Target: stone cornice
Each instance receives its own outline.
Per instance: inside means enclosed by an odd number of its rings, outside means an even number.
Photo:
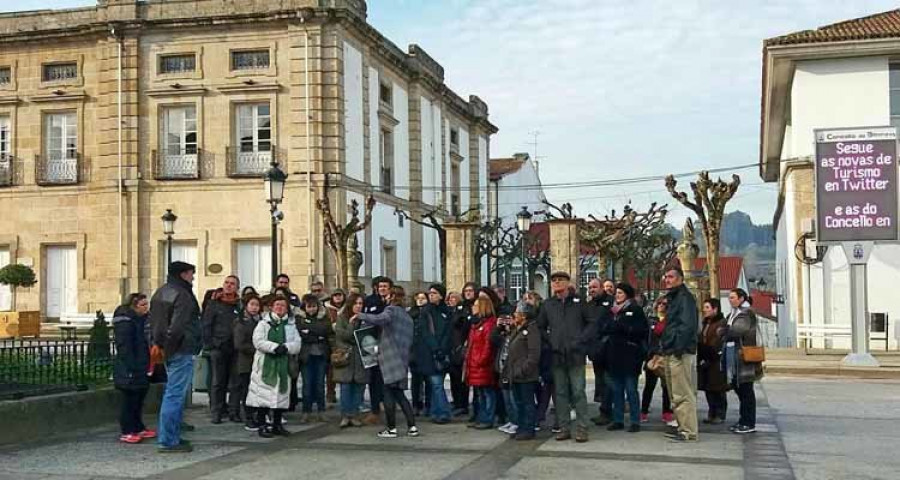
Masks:
[[[281,87],[278,83],[255,83],[250,84],[243,82],[240,83],[226,84],[215,87],[218,91],[225,94],[240,93],[274,92],[280,91]]]
[[[169,87],[152,89],[145,91],[146,95],[153,97],[189,96],[197,96],[204,95],[207,90],[205,87],[199,86],[191,86],[178,88],[174,88],[171,86],[167,86]]]
[[[29,97],[29,101],[36,103],[62,102],[67,101],[82,101],[87,98],[87,95],[82,91],[67,93],[61,90],[57,93],[54,93],[42,95],[37,95]]]

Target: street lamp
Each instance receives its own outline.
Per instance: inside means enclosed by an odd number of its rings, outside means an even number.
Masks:
[[[525,237],[530,230],[532,215],[528,210],[527,206],[522,206],[522,209],[516,214],[517,222],[517,228],[520,234],[522,261],[522,282],[520,299],[524,298],[524,295],[530,283],[529,273],[527,265],[527,259],[525,243]]]
[[[279,167],[278,161],[273,159],[271,163],[271,168],[264,174],[264,184],[266,197],[266,201],[270,204],[270,213],[272,225],[271,239],[272,241],[271,252],[272,266],[271,264],[272,285],[274,286],[278,274],[277,245],[277,226],[284,217],[283,213],[278,209],[278,205],[283,201],[284,188],[287,176]]]
[[[169,266],[173,262],[172,257],[173,242],[172,238],[175,232],[174,227],[176,221],[178,217],[173,213],[171,209],[166,209],[166,213],[161,218],[163,225],[163,231],[167,238],[167,248],[168,262]]]

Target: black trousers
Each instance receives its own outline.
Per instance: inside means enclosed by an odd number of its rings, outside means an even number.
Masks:
[[[453,408],[468,411],[470,403],[470,389],[463,379],[463,371],[462,367],[452,366],[449,371],[450,383],[451,387],[452,403]]]
[[[705,394],[709,409],[708,416],[709,419],[717,418],[722,420],[726,420],[728,404],[726,392],[714,392],[706,391]]]
[[[122,395],[122,399],[119,418],[120,426],[122,434],[135,434],[147,429],[142,421],[142,412],[144,401],[148,391],[147,387],[140,389],[119,389]]]
[[[380,403],[385,402],[386,404],[385,391],[384,393],[385,387],[382,374],[379,366],[375,366],[369,369],[370,373],[370,381],[368,385],[371,405],[371,410],[373,414],[379,414],[381,410]]]
[[[429,410],[431,399],[431,391],[428,385],[426,376],[416,373],[411,374],[412,380],[411,391],[413,407],[418,410]]]
[[[245,402],[249,387],[251,372],[233,374],[230,379],[228,405],[231,413],[235,414],[243,410],[245,417],[249,419],[249,408],[245,406]]]
[[[396,428],[396,404],[399,404],[407,422],[407,426],[411,427],[415,426],[415,417],[410,403],[406,396],[401,382],[396,384],[383,385],[384,401],[385,413],[388,429]]]
[[[740,402],[740,419],[739,423],[744,426],[756,428],[756,399],[753,381],[745,383],[739,384],[735,390]]]
[[[234,366],[233,358],[234,354],[232,350],[212,349],[210,353],[211,383],[209,391],[210,405],[210,410],[213,416],[224,415],[228,413],[226,406],[226,397],[229,386],[229,379]]]
[[[645,383],[642,394],[642,400],[641,413],[648,413],[652,401],[652,397],[657,383],[661,384],[662,394],[663,413],[672,413],[671,401],[665,381],[652,372],[645,369]]]

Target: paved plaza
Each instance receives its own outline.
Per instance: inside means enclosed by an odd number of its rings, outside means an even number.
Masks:
[[[727,432],[726,425],[702,429],[699,444],[672,444],[663,437],[658,403],[642,433],[609,432],[592,427],[590,443],[555,442],[548,432],[541,432],[538,442],[513,442],[498,432],[467,430],[462,422],[439,427],[423,421],[421,438],[376,439],[377,426],[341,431],[334,424],[297,425],[296,414],[287,415],[294,435],[286,439],[267,440],[246,432],[237,424],[211,425],[201,406],[191,410],[189,420],[200,428],[187,435],[196,448],[191,454],[157,455],[155,444],[127,445],[119,444],[114,423],[90,431],[72,432],[58,439],[0,450],[0,480],[173,479],[255,479],[262,480],[315,479],[548,479],[556,480],[572,478],[697,480],[708,479],[895,479],[900,468],[900,458],[890,448],[900,442],[900,412],[895,408],[900,395],[900,381],[886,380],[813,379],[794,377],[769,377],[758,388],[759,410],[758,433],[742,437]],[[732,395],[729,418],[736,421],[737,402]]]

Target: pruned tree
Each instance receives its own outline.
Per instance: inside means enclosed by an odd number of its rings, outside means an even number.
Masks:
[[[608,262],[613,264],[615,273],[617,266],[624,273],[629,267],[639,260],[642,254],[638,251],[648,234],[663,225],[668,212],[666,204],[661,206],[653,202],[646,211],[635,210],[630,204],[626,204],[620,216],[615,209],[609,214],[600,217],[589,215],[590,221],[585,223],[581,231],[581,242],[592,249],[602,264]]]
[[[711,180],[708,172],[704,171],[699,174],[697,181],[690,183],[693,200],[689,199],[688,193],[676,191],[677,183],[673,175],[668,175],[665,180],[666,187],[671,196],[684,206],[693,211],[701,225],[706,245],[707,264],[709,276],[709,293],[712,298],[719,298],[719,266],[721,229],[726,205],[733,197],[740,185],[740,176],[732,175],[732,182],[725,182],[720,178],[715,181]]]
[[[446,252],[447,248],[446,231],[443,225],[443,207],[439,205],[416,216],[411,215],[409,212],[396,207],[394,214],[402,217],[424,227],[433,229],[437,232],[439,241],[439,251],[441,266],[441,271],[442,281],[446,281]],[[453,221],[473,220],[471,218],[480,212],[480,206],[477,205],[457,215],[450,215]]]
[[[372,212],[376,203],[375,197],[370,194],[366,199],[365,208],[361,221],[359,204],[354,198],[349,205],[351,218],[346,222],[337,223],[331,210],[330,199],[326,194],[317,201],[317,208],[323,217],[325,242],[335,258],[337,274],[337,287],[348,291],[351,286],[349,282],[349,268],[348,247],[351,240],[358,232],[363,231],[368,227],[372,219]]]

